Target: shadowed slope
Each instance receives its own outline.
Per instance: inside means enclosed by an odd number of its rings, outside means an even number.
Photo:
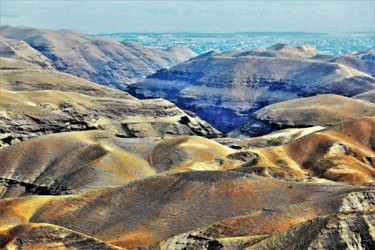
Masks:
[[[166,70],[162,70],[128,87],[129,92],[138,97],[161,97],[171,101],[183,109],[191,110],[223,132],[228,132],[237,128],[249,118],[251,114],[265,106],[283,101],[322,94],[334,94],[346,96],[353,96],[375,89],[375,79],[369,75],[347,66],[340,64],[312,60],[278,57],[244,56],[228,55],[224,54],[212,54],[185,62]]]
[[[116,138],[105,132],[97,131],[84,132],[66,133],[44,136],[40,138],[26,141],[0,150],[0,197],[13,197],[36,194],[48,194],[59,195],[69,193],[78,193],[95,188],[109,186],[118,186],[133,180],[150,176],[155,174],[154,168],[150,166],[143,156],[136,153],[126,146],[126,141]]]
[[[253,245],[245,249],[264,249],[264,250],[272,248],[287,249],[355,249],[359,248],[366,249],[371,249],[375,244],[375,238],[373,232],[375,217],[375,212],[370,213],[341,214],[316,218],[279,232],[264,240],[259,243]]]
[[[237,228],[244,229],[238,224],[247,219],[245,218],[235,224],[224,223],[222,231],[217,231],[213,234],[213,228],[217,227],[219,223],[215,224],[210,227],[198,231],[194,231],[172,237],[164,241],[141,248],[144,249],[154,249],[165,250],[170,249],[181,250],[186,249],[187,245],[191,249],[276,249],[356,249],[360,248],[365,249],[371,249],[375,243],[375,239],[372,228],[374,228],[375,216],[375,212],[353,212],[351,213],[342,213],[326,216],[318,217],[295,225],[289,228],[276,231],[276,233],[250,236],[243,232],[238,237],[238,232],[230,231]],[[228,234],[229,231],[232,235]]]
[[[145,100],[139,100],[122,91],[106,87],[63,73],[52,70],[42,69],[40,66],[13,59],[0,58],[1,66],[7,69],[0,71],[0,108],[3,108],[0,112],[0,144],[6,145],[44,134],[71,131],[76,131],[94,129],[104,129],[128,137],[157,137],[169,135],[203,135],[209,137],[217,136],[221,134],[210,125],[194,115],[190,116],[170,102],[161,99]]]
[[[23,91],[46,90],[55,90],[73,92],[84,94],[91,96],[114,97],[128,99],[137,99],[125,92],[121,91],[99,85],[81,78],[68,74],[49,69],[45,69],[36,64],[25,62],[25,61],[8,58],[1,58],[0,59],[0,82],[2,88],[13,91]]]
[[[22,60],[40,65],[40,66],[48,68],[52,68],[52,67],[50,62],[51,61],[38,51],[33,48],[28,44],[25,42],[21,40],[10,39],[3,37],[0,36],[0,56],[3,57],[17,59]]]
[[[368,49],[370,50],[359,51],[355,51],[351,53],[348,54],[355,57],[356,57],[363,60],[374,61],[375,61],[375,49]]]

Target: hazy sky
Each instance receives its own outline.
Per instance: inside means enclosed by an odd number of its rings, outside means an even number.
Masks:
[[[101,0],[82,1],[74,0],[56,1],[42,0],[38,1],[26,0],[1,0],[1,24],[23,25],[56,29],[70,29],[86,33],[142,32],[182,32],[186,31],[199,32],[237,32],[241,31],[256,32],[282,31],[321,32],[348,32],[375,31],[375,0],[362,1],[358,0],[354,1],[341,0],[337,1],[305,1],[301,0],[297,1],[190,1],[119,1]]]

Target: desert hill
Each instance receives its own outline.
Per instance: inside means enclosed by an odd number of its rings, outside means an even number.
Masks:
[[[159,172],[164,172],[168,173],[201,170],[223,170],[232,167],[234,166],[227,166],[219,159],[224,159],[224,157],[235,151],[214,141],[196,136],[195,137],[187,136],[180,136],[173,138],[168,138],[160,141],[153,147],[149,154],[149,163]]]
[[[2,109],[0,113],[0,127],[2,144],[12,144],[18,141],[44,134],[95,129],[103,129],[127,137],[159,137],[167,135],[206,135],[210,137],[221,134],[207,123],[203,121],[198,117],[189,115],[168,101],[160,99],[146,100],[139,100],[122,91],[107,87],[64,73],[49,69],[45,69],[37,65],[14,59],[0,58],[2,69],[0,73],[0,105]]]
[[[225,165],[216,159],[223,159],[235,151],[211,140],[201,137],[193,137],[183,136],[163,139],[157,138],[121,138],[104,131],[93,130],[87,131],[52,134],[24,141],[0,150],[0,198],[36,195],[57,195],[82,193],[100,187],[119,186],[137,179],[142,179],[159,173],[168,174],[179,172],[209,170],[223,170],[236,167],[238,165],[227,162]]]
[[[375,49],[370,49],[368,50],[360,51],[356,51],[349,53],[351,55],[363,60],[374,61],[375,61]]]
[[[126,92],[103,86],[78,77],[51,69],[46,69],[36,64],[20,60],[0,57],[0,67],[1,68],[0,75],[1,87],[11,91],[25,91],[48,90],[55,90],[67,92],[74,92],[91,96],[108,97],[113,97],[125,99],[136,99]]]
[[[214,51],[195,57],[189,49],[173,47],[163,51],[146,48],[134,43],[91,37],[65,30],[55,31],[22,27],[0,26],[0,249],[137,249],[141,250],[238,249],[372,249],[375,244],[375,115],[374,97],[375,82],[371,60],[373,51],[359,51],[338,57],[324,54],[309,46],[293,46],[278,44],[268,48],[248,51]],[[221,133],[194,113],[180,108],[194,111],[223,131],[232,132],[223,137]],[[140,97],[153,97],[142,100],[114,87],[123,88],[132,83],[128,90]],[[156,71],[157,73],[138,83],[133,82]]]
[[[271,146],[276,146],[290,143],[304,136],[309,134],[320,130],[325,129],[325,127],[319,126],[312,126],[314,127],[300,128],[291,128],[278,130],[265,135],[254,137],[242,136],[240,129],[228,133],[228,136],[214,139],[216,141],[231,148],[239,149],[260,148]]]
[[[33,48],[28,44],[25,42],[21,40],[10,39],[3,37],[0,36],[0,55],[1,57],[17,59],[37,64],[43,67],[52,68],[51,63],[50,65],[50,60],[38,51]]]
[[[156,174],[155,169],[148,164],[147,156],[142,155],[140,147],[151,147],[153,142],[145,139],[137,141],[131,140],[131,144],[124,140],[102,131],[87,131],[83,132],[63,133],[44,136],[36,139],[31,139],[8,147],[0,151],[0,184],[0,197],[3,198],[30,195],[56,195],[80,193],[100,187],[109,186],[119,186],[136,179],[144,178]],[[127,147],[130,145],[140,148],[136,152]]]
[[[354,56],[350,55],[344,55],[335,58],[329,61],[332,62],[339,63],[366,73],[370,75],[375,76],[375,60],[368,60],[360,59]]]
[[[242,167],[238,170],[276,178],[289,179],[301,179],[313,177],[323,178],[331,181],[362,185],[373,185],[375,181],[374,159],[375,155],[374,152],[375,146],[373,138],[375,133],[375,118],[364,118],[339,124],[323,130],[319,130],[296,139],[296,140],[283,145],[252,149],[245,151],[232,154],[226,157],[243,161]]]
[[[353,96],[353,98],[367,101],[375,104],[375,90],[371,90],[355,96]]]
[[[128,87],[130,93],[141,98],[160,97],[171,101],[183,109],[192,111],[221,131],[228,132],[237,128],[249,118],[251,114],[267,105],[298,98],[313,96],[320,94],[335,94],[350,97],[375,89],[375,79],[368,74],[342,64],[291,56],[287,57],[283,54],[271,57],[248,55],[244,52],[236,54],[224,52],[222,53],[214,53],[182,63],[167,70],[161,70],[145,79]],[[309,56],[315,54],[314,50],[310,49],[303,50],[291,47],[292,54],[298,52]],[[284,44],[280,51],[286,50]]]
[[[356,248],[359,244],[366,249],[371,249],[374,243],[370,228],[374,225],[374,212],[368,212],[364,213],[340,213],[328,216],[322,216],[298,224],[289,228],[280,230],[272,234],[266,235],[228,237],[225,233],[226,228],[221,228],[218,226],[233,226],[242,218],[238,218],[238,221],[233,220],[233,225],[221,225],[218,223],[203,229],[186,233],[172,237],[164,241],[152,244],[141,249],[170,249],[183,250],[187,245],[192,249],[284,249],[322,249],[335,248],[340,249]],[[352,231],[360,232],[361,238],[359,242],[353,238]],[[359,236],[354,233],[355,237]],[[350,225],[349,229],[346,225]]]
[[[252,117],[238,129],[230,133],[231,136],[237,136],[241,135],[252,136],[257,136],[269,133],[278,130],[286,128],[296,128],[318,126],[331,126],[340,123],[360,118],[364,116],[375,116],[375,105],[369,102],[345,97],[337,95],[328,94],[324,95],[319,95],[311,97],[300,98],[278,103],[272,104],[261,109],[253,113]]]
[[[76,249],[90,249],[113,250],[118,250],[123,249],[88,236],[62,227],[44,223],[31,223],[27,224],[23,224],[4,230],[0,230],[0,247],[3,249],[57,249],[61,250]]]
[[[32,140],[28,140],[6,148],[0,152],[2,179],[2,197],[10,197],[38,194],[52,194],[59,195],[67,193],[80,193],[93,188],[104,186],[116,186],[159,173],[168,174],[179,172],[210,170],[225,170],[234,169],[270,177],[291,180],[319,180],[328,180],[347,183],[372,185],[374,178],[373,164],[374,152],[374,147],[371,143],[371,135],[374,131],[374,123],[373,118],[368,118],[335,126],[326,130],[318,130],[309,134],[301,134],[282,146],[259,148],[255,149],[250,146],[256,138],[248,140],[243,140],[249,151],[240,151],[234,150],[202,137],[181,137],[162,139],[120,138],[103,131],[93,131],[69,133],[63,133],[45,136]],[[301,158],[301,155],[305,156],[310,158]],[[84,174],[85,182],[81,179]]]
[[[202,137],[195,137],[183,136],[172,138],[159,139],[135,138],[120,138],[103,131],[91,131],[53,134],[15,144],[0,151],[1,189],[1,197],[14,197],[32,195],[52,194],[57,195],[82,193],[96,188],[122,185],[134,180],[141,179],[157,174],[168,175],[179,172],[206,171],[223,171],[230,170],[255,174],[280,179],[313,182],[327,182],[331,181],[362,185],[373,185],[375,180],[373,167],[375,154],[372,139],[374,132],[374,118],[366,118],[337,125],[324,130],[318,130],[303,134],[279,146],[270,146],[254,148],[250,146],[246,151],[232,149],[216,142]],[[243,140],[250,145],[249,140]]]
[[[325,57],[330,56],[320,52],[314,48],[310,46],[300,46],[294,47],[284,43],[278,43],[274,45],[265,49],[255,49],[248,51],[226,51],[218,55],[221,56],[240,57],[247,56],[270,57],[280,57],[298,59],[308,59],[321,57]]]
[[[277,181],[269,178],[254,176],[238,172],[224,171],[213,172],[199,171],[181,173],[163,176],[157,176],[132,182],[122,187],[101,189],[80,195],[66,196],[39,196],[23,198],[5,199],[0,201],[1,226],[15,226],[21,223],[48,223],[68,228],[105,241],[121,247],[132,248],[164,240],[174,235],[205,227],[222,220],[225,225],[234,225],[224,232],[227,237],[236,237],[239,226],[243,234],[249,236],[266,235],[319,216],[323,216],[343,211],[370,211],[374,203],[373,196],[373,191],[356,187],[337,185],[324,185]],[[355,203],[365,194],[369,199],[360,206]],[[240,225],[232,222],[237,220],[242,217]],[[32,209],[24,210],[32,204]]]
[[[92,37],[71,31],[67,30],[61,30],[57,31],[27,27],[13,26],[0,26],[0,36],[18,41],[8,42],[9,50],[16,51],[15,54],[5,54],[12,58],[23,59],[36,63],[40,61],[39,55],[34,59],[27,55],[27,51],[20,46],[14,46],[11,44],[22,43],[26,43],[38,52],[49,59],[45,62],[51,65],[56,69],[103,85],[112,86],[119,88],[123,88],[129,84],[134,82],[138,79],[143,78],[161,68],[166,68],[187,60],[197,55],[188,49],[178,47],[163,51],[148,48],[132,43],[123,43],[110,39]]]

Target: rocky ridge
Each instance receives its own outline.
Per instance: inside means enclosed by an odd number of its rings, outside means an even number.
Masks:
[[[141,61],[155,69],[167,61],[171,64],[189,57],[189,50],[171,48],[164,52],[147,49],[133,43],[121,43],[88,37],[68,31],[54,32],[20,27],[10,32],[11,27],[3,26],[0,30],[31,39],[29,43],[18,39],[0,38],[0,49],[5,58],[0,57],[0,141],[5,148],[0,148],[0,249],[278,249],[372,249],[375,244],[375,164],[375,126],[372,75],[361,72],[369,65],[368,52],[357,52],[338,58],[324,54],[308,46],[295,47],[279,44],[263,50],[214,52],[199,56],[169,70],[159,70],[157,83],[169,82],[167,94],[180,98],[181,94],[189,96],[184,101],[231,123],[235,111],[245,120],[258,119],[236,137],[216,138],[220,133],[193,113],[182,110],[170,102],[162,99],[140,100],[124,92],[55,70],[58,64],[65,70],[72,70],[73,64],[77,67],[74,72],[92,77],[80,63],[100,62],[105,70],[114,61],[120,65],[119,56],[129,52],[137,70]],[[255,133],[259,127],[266,130],[256,135],[274,131],[261,137],[243,138]],[[220,117],[222,110],[213,112],[219,105],[227,114],[226,118]],[[112,80],[124,79],[125,72],[119,72]],[[165,89],[162,84],[155,90],[159,96]],[[103,56],[103,61],[92,58],[97,55]],[[67,42],[60,39],[62,34],[67,35]],[[62,59],[52,57],[62,52]],[[77,42],[76,49],[68,47]],[[205,110],[207,101],[212,106]]]
[[[266,56],[253,51],[247,52],[218,52],[197,57],[166,70],[161,70],[145,79],[127,87],[130,93],[140,98],[159,97],[169,100],[184,109],[192,111],[221,131],[228,132],[237,128],[249,119],[254,112],[268,105],[293,99],[324,94],[335,94],[350,97],[374,90],[375,86],[375,79],[370,75],[343,64],[332,62],[327,62],[312,58],[319,53],[310,48],[306,49],[301,49],[283,45],[275,45],[276,47],[267,51],[276,51],[273,56]]]
[[[158,137],[172,135],[204,135],[209,137],[221,135],[214,128],[193,114],[189,115],[168,101],[160,99],[144,100],[136,99],[125,92],[106,87],[63,73],[48,69],[44,69],[37,65],[13,59],[0,58],[3,69],[1,71],[0,93],[1,99],[0,104],[1,108],[0,117],[1,145],[7,145],[45,134],[63,132],[99,129],[103,129],[124,137]]]
[[[141,78],[145,77],[159,69],[169,67],[187,60],[197,55],[189,49],[176,47],[164,51],[148,48],[132,43],[123,43],[110,39],[88,36],[75,32],[67,30],[61,30],[57,31],[27,27],[13,26],[0,26],[0,35],[8,39],[1,43],[6,45],[8,51],[15,51],[15,53],[3,53],[2,57],[9,57],[17,59],[25,59],[30,62],[36,63],[40,62],[42,55],[46,65],[51,65],[56,69],[103,85],[116,87],[121,89]],[[30,47],[38,52],[35,56],[31,57],[23,47]],[[19,47],[17,44],[23,44]]]
[[[52,68],[50,61],[50,60],[38,51],[33,48],[28,44],[25,42],[21,40],[10,39],[3,37],[0,36],[0,56],[6,58],[10,58],[22,60],[40,65],[40,66],[48,68]]]

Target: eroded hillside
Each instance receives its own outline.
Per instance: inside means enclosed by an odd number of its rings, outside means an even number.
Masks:
[[[140,100],[125,92],[95,83],[118,86],[114,82],[143,77],[161,67],[168,67],[191,57],[189,50],[179,48],[157,51],[131,43],[120,43],[106,39],[92,38],[69,31],[52,31],[18,27],[2,26],[0,34],[11,38],[1,38],[0,79],[0,249],[7,249],[251,249],[373,249],[375,244],[375,107],[373,102],[374,80],[370,73],[372,51],[355,52],[339,58],[324,54],[308,46],[293,47],[281,43],[266,49],[243,51],[209,52],[166,70],[162,70],[129,88],[141,96],[164,97],[171,101],[159,98]],[[192,109],[229,134],[223,137],[222,133],[193,113],[180,108]]]
[[[210,137],[217,136],[221,134],[209,124],[196,116],[188,114],[173,104],[163,99],[140,100],[122,91],[102,86],[86,80],[50,69],[44,69],[37,65],[14,59],[0,58],[2,69],[0,73],[0,105],[1,109],[0,118],[1,144],[7,145],[44,134],[97,129],[106,130],[127,137],[159,137],[167,135],[204,135]]]
[[[0,36],[7,38],[1,40],[2,47],[4,51],[1,56],[25,60],[34,63],[40,63],[42,61],[44,65],[51,65],[56,69],[100,84],[119,88],[123,88],[141,78],[143,78],[161,68],[166,68],[187,60],[197,55],[189,49],[177,47],[162,51],[161,50],[152,49],[132,43],[121,43],[111,39],[97,38],[91,37],[75,32],[67,30],[61,30],[57,31],[27,27],[11,26],[0,26]],[[33,49],[33,54],[29,53]]]
[[[293,47],[282,44],[278,44],[266,50],[236,51],[209,53],[197,57],[166,70],[161,70],[144,80],[132,85],[128,89],[130,93],[142,98],[159,97],[172,101],[180,107],[195,112],[203,119],[209,122],[222,132],[229,132],[240,127],[242,123],[246,122],[254,112],[268,105],[293,99],[324,94],[335,94],[350,97],[374,90],[375,86],[375,80],[370,73],[375,74],[373,66],[355,65],[343,60],[324,61],[319,57],[320,53],[312,48],[308,47]],[[369,65],[374,62],[354,58],[360,63]]]

